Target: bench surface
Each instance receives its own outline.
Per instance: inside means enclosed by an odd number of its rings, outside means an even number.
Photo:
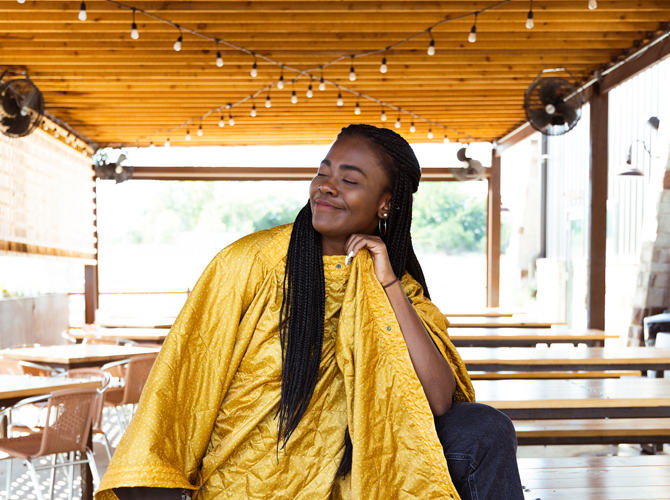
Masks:
[[[526,500],[670,500],[670,455],[655,455],[653,456],[625,456],[550,458],[522,458],[518,460],[524,493]]]
[[[606,334],[604,331],[592,329],[579,330],[544,328],[449,328],[448,332],[451,341],[457,347],[535,347],[537,343],[544,344],[562,343],[571,344],[585,344],[590,347],[603,346],[606,339],[618,339],[617,335]]]
[[[550,328],[554,326],[567,325],[563,322],[557,322],[537,321],[529,319],[524,319],[512,317],[486,317],[482,316],[468,317],[449,317],[447,314],[446,316],[450,323],[450,327],[467,327],[471,328],[476,327],[491,328]]]

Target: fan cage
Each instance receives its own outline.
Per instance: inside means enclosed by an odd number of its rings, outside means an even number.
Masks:
[[[577,124],[581,118],[581,110],[583,103],[583,97],[576,87],[569,81],[565,79],[557,77],[546,77],[542,78],[537,78],[526,91],[524,98],[524,108],[527,119],[531,126],[545,135],[554,136],[562,135],[573,129]],[[554,87],[556,96],[570,108],[575,114],[572,120],[561,123],[549,123],[545,126],[538,122],[538,116],[545,117],[546,103],[542,100],[541,95],[542,89],[550,87]]]
[[[45,108],[43,95],[35,85],[27,78],[6,81],[0,84],[0,130],[4,135],[14,138],[24,137],[32,133],[41,123]],[[30,118],[29,126],[17,130],[12,130],[12,126],[21,114],[13,112],[9,114],[5,108],[5,101],[13,99],[24,99],[33,92],[33,100],[28,106]]]

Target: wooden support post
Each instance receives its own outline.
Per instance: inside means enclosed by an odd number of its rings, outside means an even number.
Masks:
[[[97,307],[97,282],[96,278],[97,272],[97,266],[93,265],[85,265],[85,324],[91,324],[95,323],[95,318]]]
[[[588,269],[587,296],[587,328],[605,330],[605,304],[606,258],[607,209],[608,185],[608,94],[602,93],[595,89],[590,101],[590,171],[589,194]]]
[[[501,178],[500,174],[501,158],[494,149],[492,153],[492,157],[491,174],[489,180],[487,227],[487,307],[499,307],[500,267],[501,243]]]

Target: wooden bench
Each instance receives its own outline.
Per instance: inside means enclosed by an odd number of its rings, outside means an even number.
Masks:
[[[618,378],[630,376],[642,376],[642,372],[638,370],[612,370],[608,371],[554,371],[550,372],[536,371],[507,371],[495,372],[473,371],[467,372],[472,380],[504,380],[527,379],[545,380],[550,379],[589,379]]]
[[[589,444],[658,444],[662,448],[662,443],[670,443],[670,418],[630,418],[628,419],[583,419],[561,420],[517,420],[513,421],[517,434],[518,445],[566,445]]]
[[[670,500],[670,456],[663,455],[653,456],[615,456],[593,457],[543,458],[522,458],[518,460],[525,499],[533,500]]]
[[[460,327],[461,328],[551,328],[555,326],[563,326],[567,324],[563,322],[538,321],[527,319],[523,319],[512,317],[486,317],[482,316],[470,317],[450,317],[446,315],[452,328]]]
[[[610,335],[601,330],[590,329],[580,330],[574,330],[554,328],[449,328],[448,332],[451,341],[457,348],[464,347],[534,347],[538,344],[570,344],[576,346],[583,343],[588,347],[604,347],[606,339],[618,339],[618,335]]]

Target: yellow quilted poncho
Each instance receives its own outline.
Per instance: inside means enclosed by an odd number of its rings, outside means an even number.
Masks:
[[[400,328],[384,291],[376,278],[369,252],[361,251],[348,266],[344,256],[325,256],[326,316],[320,375],[311,403],[284,450],[277,452],[278,410],[281,381],[281,353],[278,326],[285,261],[292,225],[285,226],[249,235],[220,252],[203,273],[166,340],[144,390],[136,415],[125,433],[95,496],[96,500],[117,499],[111,488],[135,486],[194,489],[196,500],[261,499],[458,499],[435,429],[431,410],[415,373]],[[457,381],[455,401],[474,401],[474,392],[462,362],[448,338],[446,317],[423,295],[420,285],[407,273],[401,283],[428,331],[451,365]],[[344,480],[334,476],[344,451],[344,433],[348,424],[353,445],[352,471]]]

